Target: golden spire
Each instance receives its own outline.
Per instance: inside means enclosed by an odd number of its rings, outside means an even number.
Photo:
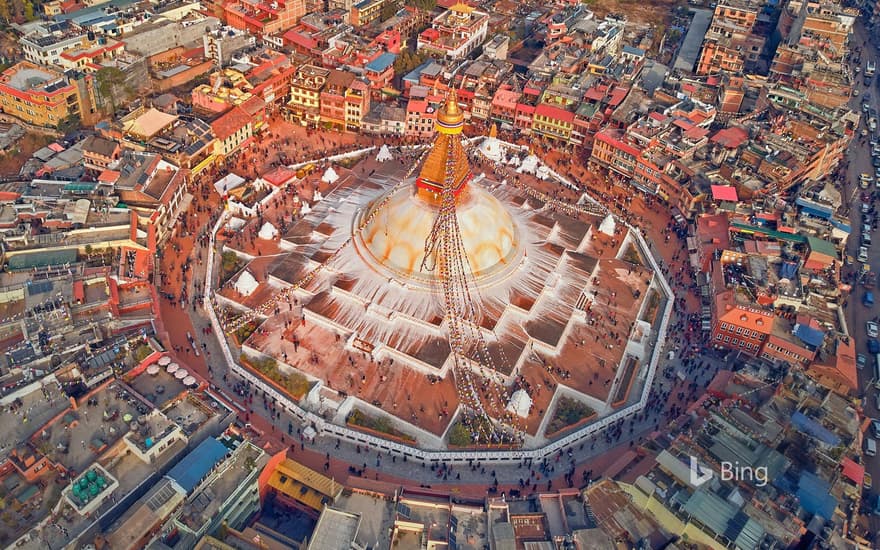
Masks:
[[[422,167],[416,186],[422,196],[433,202],[439,202],[442,189],[447,186],[452,187],[457,196],[463,191],[471,176],[468,160],[461,143],[461,135],[464,123],[464,115],[457,101],[457,92],[453,89],[448,92],[446,100],[437,113],[436,122],[437,138]],[[450,161],[453,165],[451,175],[448,171]]]
[[[457,94],[455,89],[451,89],[447,96],[446,101],[439,111],[437,117],[437,129],[440,133],[449,134],[457,134],[461,133],[464,117],[457,101]]]
[[[497,138],[497,134],[498,132],[496,123],[493,122],[492,126],[490,128],[489,134],[489,138]]]

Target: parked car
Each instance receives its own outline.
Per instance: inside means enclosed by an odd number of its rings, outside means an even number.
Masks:
[[[871,338],[877,338],[880,333],[880,325],[873,321],[868,321],[866,324],[867,335]],[[878,351],[880,351],[880,345],[878,345]],[[878,352],[872,351],[870,353],[876,353]],[[875,342],[877,340],[872,340]]]
[[[880,353],[880,343],[873,337],[868,339],[867,344],[868,349],[869,353],[874,354]]]
[[[864,488],[870,490],[872,487],[872,476],[867,472],[866,471],[864,475],[863,484]]]
[[[857,368],[859,369],[863,369],[867,364],[867,359],[865,355],[863,354],[857,354]],[[880,394],[877,395],[880,396]]]
[[[868,255],[868,251],[867,247],[863,246],[860,246],[859,249],[858,253],[857,260],[862,263],[867,263],[869,260]]]

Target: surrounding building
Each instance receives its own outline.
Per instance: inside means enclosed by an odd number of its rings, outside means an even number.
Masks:
[[[451,59],[460,59],[466,56],[481,44],[486,38],[489,20],[489,15],[463,3],[457,3],[436,17],[431,24],[431,28],[422,31],[419,35],[417,45],[417,50],[424,51]]]

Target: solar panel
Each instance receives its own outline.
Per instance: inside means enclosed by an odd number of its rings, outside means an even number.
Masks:
[[[53,289],[53,282],[51,281],[32,282],[28,287],[28,292],[31,296],[42,293],[49,292]]]

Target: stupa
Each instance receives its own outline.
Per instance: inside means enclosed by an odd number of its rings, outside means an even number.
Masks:
[[[541,415],[548,413],[556,387],[566,386],[568,395],[580,395],[594,411],[613,411],[639,382],[638,371],[646,365],[645,357],[632,358],[624,346],[601,346],[585,355],[578,342],[606,334],[606,327],[589,319],[611,308],[620,327],[627,327],[635,320],[650,284],[650,272],[632,269],[607,243],[599,251],[593,242],[602,218],[588,215],[573,218],[516,187],[488,178],[474,178],[462,140],[463,115],[453,91],[437,111],[436,138],[420,167],[389,161],[366,178],[348,177],[318,202],[281,237],[280,249],[291,251],[268,266],[268,287],[294,292],[243,345],[243,352],[271,355],[289,371],[298,371],[320,383],[314,403],[340,424],[353,407],[374,407],[397,417],[397,425],[411,423],[418,428],[418,444],[438,449],[462,402],[453,394],[457,380],[440,275],[425,265],[426,244],[445,197],[452,192],[465,261],[476,290],[474,322],[483,337],[491,365],[470,365],[478,381],[489,377],[503,389],[496,411],[503,412],[512,402],[515,415],[522,414],[527,436],[540,438]],[[550,392],[544,382],[548,369],[544,357],[569,371]]]
[[[480,153],[487,159],[494,162],[500,162],[504,160],[503,149],[501,142],[497,137],[497,126],[493,123],[490,129],[489,136],[483,140],[479,147]]]
[[[438,137],[413,185],[401,188],[386,202],[361,211],[360,219],[369,220],[362,231],[354,235],[354,243],[367,262],[381,272],[397,279],[412,287],[435,288],[435,273],[421,270],[425,252],[425,245],[439,211],[444,185],[451,185],[456,198],[456,211],[469,266],[478,281],[502,276],[515,266],[523,252],[518,228],[511,215],[499,200],[480,187],[469,185],[473,177],[461,140],[464,119],[455,95],[453,91],[437,114]]]

